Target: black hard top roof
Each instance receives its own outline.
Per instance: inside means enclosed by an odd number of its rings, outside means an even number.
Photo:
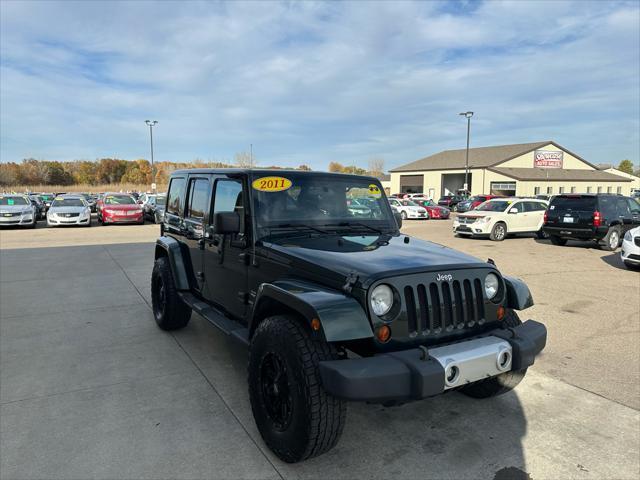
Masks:
[[[333,176],[349,177],[366,178],[378,181],[376,177],[368,175],[361,175],[346,173],[342,173],[318,171],[313,171],[290,169],[246,168],[196,168],[192,169],[180,169],[172,172],[171,176],[179,174],[232,174],[230,175],[246,174],[255,176],[258,175],[265,175],[274,176],[290,174],[316,176],[320,175],[324,176],[328,175]]]

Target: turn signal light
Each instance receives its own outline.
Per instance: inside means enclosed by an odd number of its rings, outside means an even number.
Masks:
[[[497,319],[500,321],[502,321],[506,313],[506,311],[504,307],[503,306],[499,306],[497,310]]]
[[[386,325],[382,325],[384,326],[379,327],[377,331],[376,332],[376,336],[380,342],[385,343],[389,340],[391,336],[391,332],[390,328]]]
[[[313,318],[311,321],[311,326],[314,331],[319,331],[321,326],[321,324],[318,318]]]

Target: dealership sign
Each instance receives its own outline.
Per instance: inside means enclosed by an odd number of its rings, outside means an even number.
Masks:
[[[562,168],[563,164],[563,151],[536,150],[534,154],[534,167],[539,168]]]

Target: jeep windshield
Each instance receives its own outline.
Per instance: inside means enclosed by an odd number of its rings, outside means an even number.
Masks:
[[[300,232],[318,234],[353,232],[363,233],[396,231],[397,226],[390,207],[377,181],[364,177],[318,173],[289,172],[280,174],[275,170],[271,176],[267,173],[254,177],[251,185],[253,192],[253,204],[257,229],[256,239],[276,235]]]

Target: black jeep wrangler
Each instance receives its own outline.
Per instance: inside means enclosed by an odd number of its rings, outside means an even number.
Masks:
[[[184,328],[194,311],[249,349],[248,376],[250,401],[257,426],[266,444],[285,462],[296,462],[324,453],[338,443],[345,421],[347,399],[390,404],[418,400],[456,389],[475,398],[491,397],[515,388],[546,343],[546,328],[535,320],[521,321],[516,312],[534,304],[527,286],[520,280],[502,275],[491,261],[484,262],[441,245],[402,235],[378,179],[362,176],[282,170],[221,170],[199,169],[175,171],[171,176],[161,234],[157,242],[151,284],[153,311],[159,327],[166,330]]]

